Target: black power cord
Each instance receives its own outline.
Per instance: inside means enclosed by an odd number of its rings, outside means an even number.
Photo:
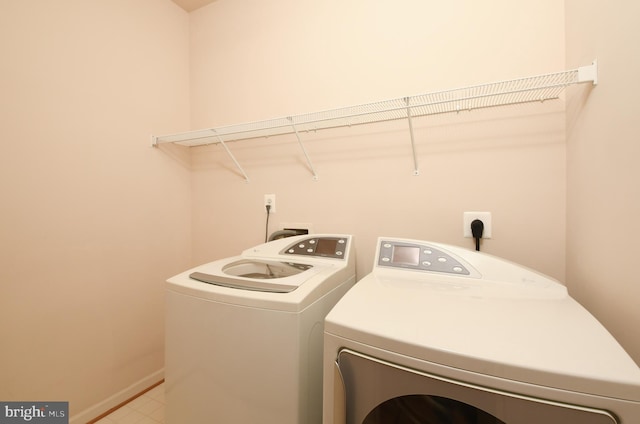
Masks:
[[[484,227],[484,225],[482,221],[478,219],[476,219],[471,222],[471,229],[473,237],[475,240],[475,250],[478,251],[480,250],[480,239],[482,238]]]
[[[265,204],[267,215],[266,219],[265,234],[265,244],[268,240],[268,235],[269,221],[271,206],[272,205],[268,204],[266,206]]]

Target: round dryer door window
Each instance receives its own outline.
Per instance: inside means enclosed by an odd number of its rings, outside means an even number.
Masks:
[[[584,424],[620,424],[618,420],[607,411],[539,399],[474,385],[404,367],[357,352],[345,349],[339,353],[336,365],[343,381],[346,415],[344,422],[348,424],[551,424],[579,423]]]
[[[363,424],[413,423],[454,424],[505,424],[504,422],[484,411],[471,405],[451,399],[437,396],[421,395],[408,395],[388,400],[379,405],[364,418]]]

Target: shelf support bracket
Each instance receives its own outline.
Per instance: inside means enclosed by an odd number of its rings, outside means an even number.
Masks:
[[[216,130],[212,130],[216,137],[218,141],[223,147],[236,166],[242,174],[248,184],[249,180],[250,182],[249,178],[246,173],[238,162],[235,157],[225,143],[221,138],[215,131]]]
[[[413,175],[418,176],[419,174],[417,158],[415,144],[414,132],[412,120],[412,116],[410,104],[410,97],[405,97],[405,101],[407,105],[407,115],[410,133],[411,143],[413,158],[414,168]]]
[[[294,122],[293,121],[292,117],[288,117],[287,119],[291,122],[291,125],[297,138],[299,144],[301,148],[306,159],[308,165],[313,175],[313,179],[317,181],[318,177],[305,147],[302,141]]]
[[[582,66],[578,68],[578,83],[588,82],[592,82],[594,86],[598,84],[598,69],[597,60],[594,60],[591,65]]]

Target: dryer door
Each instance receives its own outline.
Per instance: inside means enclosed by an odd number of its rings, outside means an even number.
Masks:
[[[497,424],[620,424],[609,412],[526,397],[477,386],[409,369],[345,349],[340,352],[336,364],[344,381],[346,405],[346,424]]]

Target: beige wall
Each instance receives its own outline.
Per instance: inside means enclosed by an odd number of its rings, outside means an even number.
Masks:
[[[360,277],[370,272],[376,237],[381,235],[411,237],[472,247],[472,240],[462,238],[462,213],[468,209],[493,212],[494,239],[485,241],[483,249],[538,269],[564,281],[565,274],[565,119],[563,102],[559,102],[415,120],[420,176],[414,176],[407,122],[301,134],[320,178],[314,182],[293,135],[229,144],[252,181],[246,183],[219,145],[193,149],[193,262],[198,263],[235,253],[264,239],[264,193],[277,194],[277,212],[272,218],[271,232],[283,223],[311,223],[315,232],[344,232],[356,235]],[[192,125],[193,129],[264,119],[556,71],[564,70],[564,8],[555,0],[531,2],[419,1],[373,2],[363,0],[308,2],[293,0],[220,0],[191,14],[191,73]]]
[[[639,288],[630,269],[637,251],[632,234],[638,233],[638,172],[631,162],[640,153],[633,136],[637,127],[631,95],[639,65],[628,52],[637,47],[629,35],[638,5],[616,11],[572,0],[566,2],[566,62],[565,66],[565,6],[554,0],[531,2],[417,1],[381,2],[374,7],[367,1],[221,0],[188,15],[168,0],[28,1],[0,2],[0,117],[0,194],[0,319],[3,335],[0,362],[0,399],[69,399],[75,421],[81,422],[162,373],[163,363],[163,280],[190,265],[237,253],[264,237],[263,193],[276,193],[278,211],[272,218],[271,232],[283,223],[311,223],[316,232],[342,232],[356,234],[360,277],[369,271],[377,235],[416,237],[471,247],[471,242],[461,237],[461,214],[466,210],[493,211],[494,239],[486,241],[482,249],[530,266],[565,281],[565,262],[570,290],[606,324],[639,362],[640,346],[634,331],[640,318],[634,304]],[[567,116],[562,102],[415,120],[420,176],[414,176],[407,125],[403,122],[302,135],[320,178],[314,182],[294,138],[286,137],[230,144],[252,180],[246,184],[220,146],[193,149],[149,148],[149,135],[270,118],[570,68],[590,63],[595,56],[601,61],[601,84],[586,96],[584,87],[570,92]],[[598,266],[603,260],[618,266]]]
[[[162,378],[163,350],[164,279],[188,266],[190,217],[189,170],[170,154],[150,147],[150,134],[188,126],[188,15],[169,0],[94,0],[9,0],[0,2],[0,194],[0,320],[2,331],[0,354],[0,400],[69,400],[72,417],[90,418],[141,382],[150,385],[149,378]]]
[[[640,169],[637,164],[640,157],[640,107],[635,97],[640,93],[640,59],[636,53],[640,39],[636,19],[640,14],[640,3],[625,0],[616,7],[605,7],[598,1],[566,0],[567,64],[571,66],[597,58],[599,62],[599,85],[587,95],[581,90],[573,90],[569,100],[567,117],[568,129],[567,279],[570,292],[601,320],[634,358],[640,364],[640,341],[638,329],[640,325],[640,281],[635,267],[640,251],[638,236],[640,232]]]

